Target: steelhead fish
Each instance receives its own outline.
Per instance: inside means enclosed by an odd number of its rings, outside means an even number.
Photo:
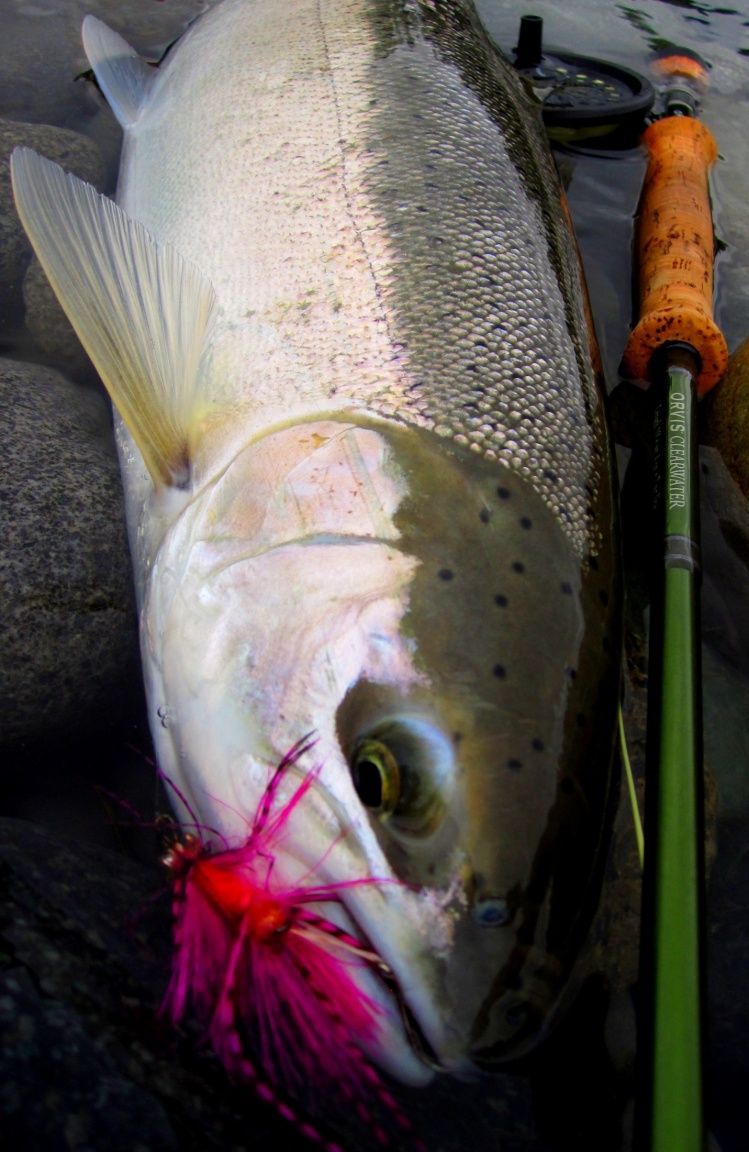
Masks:
[[[593,910],[606,846],[620,658],[620,598],[610,456],[577,253],[536,104],[487,38],[469,0],[226,0],[195,23],[156,70],[94,17],[84,23],[84,45],[100,85],[125,132],[117,205],[28,150],[12,157],[17,208],[47,274],[114,402],[138,595],[147,697],[159,766],[177,790],[179,818],[211,830],[211,848],[181,848],[170,857],[180,884],[224,933],[218,958],[198,918],[172,998],[183,1004],[200,960],[217,988],[210,1013],[252,1012],[235,988],[242,941],[318,940],[347,967],[346,1011],[355,1019],[351,988],[373,1012],[351,1034],[369,1056],[405,1081],[423,1082],[431,1069],[492,1068],[531,1049],[555,1013]]]

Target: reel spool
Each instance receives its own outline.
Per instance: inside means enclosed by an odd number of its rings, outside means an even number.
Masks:
[[[543,18],[528,14],[521,19],[514,64],[517,71],[526,78],[541,102],[544,123],[552,139],[563,143],[604,138],[607,147],[614,146],[613,136],[625,146],[629,146],[642,129],[644,119],[654,105],[655,92],[650,82],[634,71],[610,62],[555,50],[543,51]]]

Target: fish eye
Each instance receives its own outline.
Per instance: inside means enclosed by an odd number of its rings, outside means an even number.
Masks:
[[[360,740],[355,747],[351,761],[352,778],[358,795],[364,805],[376,814],[385,818],[394,811],[400,798],[400,768],[388,746],[380,740],[369,738]]]
[[[449,740],[430,722],[414,717],[400,717],[383,720],[361,736],[354,744],[350,758],[352,779],[361,802],[392,831],[406,837],[424,838],[432,834],[443,821],[453,787],[455,771],[452,746]]]

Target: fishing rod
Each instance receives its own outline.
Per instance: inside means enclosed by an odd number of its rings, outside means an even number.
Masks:
[[[648,381],[655,391],[656,499],[659,556],[651,606],[645,854],[640,985],[640,1087],[636,1117],[636,1143],[650,1152],[702,1152],[705,1146],[703,1086],[705,991],[705,880],[699,600],[700,557],[696,403],[721,379],[729,359],[725,340],[714,320],[712,310],[714,238],[707,177],[718,148],[709,129],[695,118],[707,75],[704,63],[685,49],[672,49],[657,62],[656,73],[665,84],[662,117],[651,124],[641,138],[649,159],[638,218],[640,318],[629,339],[623,363],[631,376]]]
[[[655,398],[657,557],[650,621],[645,860],[642,915],[638,1043],[639,1080],[635,1143],[649,1152],[703,1152],[705,1145],[703,1085],[705,990],[704,827],[699,606],[700,553],[696,421],[696,402],[720,381],[729,360],[725,340],[714,321],[712,308],[714,240],[707,175],[718,154],[715,139],[695,115],[708,78],[705,64],[690,50],[671,48],[661,54],[653,70],[661,86],[659,113],[640,139],[649,159],[638,216],[639,320],[628,341],[623,364],[631,377],[649,382]],[[537,90],[550,136],[563,140],[608,136],[624,126],[627,131],[652,108],[654,92],[648,82],[626,70],[614,78],[605,62],[542,52],[540,17],[523,17],[515,62]]]

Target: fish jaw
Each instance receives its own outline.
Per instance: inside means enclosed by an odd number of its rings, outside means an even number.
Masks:
[[[430,967],[449,935],[449,918],[437,902],[428,905],[394,877],[351,784],[350,772],[328,718],[335,718],[336,695],[331,703],[321,688],[317,708],[311,715],[308,701],[302,728],[315,733],[315,746],[302,767],[307,773],[319,769],[319,779],[285,830],[283,843],[272,855],[274,882],[283,892],[296,886],[331,887],[335,902],[323,905],[325,916],[375,950],[397,984],[400,999],[418,1021],[430,1048],[444,1056],[458,1044],[448,1040],[433,989],[418,976]],[[178,645],[165,652],[166,678],[148,677],[152,699],[169,701],[156,730],[157,757],[207,828],[220,833],[220,844],[240,845],[261,805],[281,747],[289,748],[290,731],[300,732],[299,724],[284,723],[285,710],[298,702],[292,687],[285,705],[284,683],[268,684],[268,698],[252,701],[267,720],[265,732],[256,708],[253,724],[247,725],[248,701],[223,690],[214,672],[217,666],[230,673],[245,664],[213,621],[211,653],[203,662],[199,678],[180,675],[194,617],[190,611]],[[363,997],[378,1005],[377,1031],[367,1055],[406,1083],[423,1083],[431,1077],[430,1069],[416,1057],[407,1040],[398,1003],[378,975],[362,967],[353,975]],[[345,691],[330,671],[344,646],[354,650],[368,628],[381,636],[393,627],[400,606],[386,601],[375,604],[378,610],[347,624],[339,649],[329,639],[318,667],[318,683],[342,697]],[[293,558],[283,548],[277,556],[282,572],[265,572],[261,578],[283,584],[293,559],[324,571],[329,565],[352,572],[343,546],[309,545]],[[357,559],[373,574],[381,544],[357,548]],[[259,598],[257,586],[243,584],[242,565],[234,573],[240,582],[242,604]],[[279,795],[279,804],[288,803],[300,781],[298,774]],[[406,654],[396,654],[394,663],[407,666]],[[291,715],[298,718],[303,710],[300,702]],[[381,559],[385,565],[393,555],[386,551]]]

